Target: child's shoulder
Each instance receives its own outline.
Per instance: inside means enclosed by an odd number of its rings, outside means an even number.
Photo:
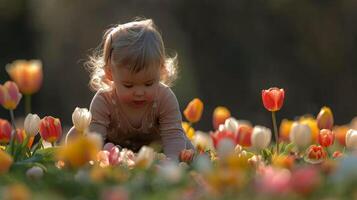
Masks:
[[[160,83],[159,86],[157,98],[159,106],[171,106],[173,104],[177,104],[177,99],[174,93],[169,86],[166,85],[162,83]]]
[[[111,90],[99,89],[95,94],[93,97],[91,104],[93,107],[93,105],[100,106],[106,105],[106,106],[110,105],[111,100],[112,92]]]

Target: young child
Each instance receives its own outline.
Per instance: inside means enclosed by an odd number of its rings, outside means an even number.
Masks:
[[[171,83],[176,74],[176,57],[170,58],[165,54],[165,50],[162,38],[152,20],[147,20],[135,21],[118,25],[105,32],[103,39],[103,48],[98,55],[90,57],[89,65],[92,72],[90,83],[91,88],[97,91],[91,102],[90,109],[92,116],[92,120],[90,126],[90,131],[100,133],[105,138],[105,142],[110,142],[132,150],[137,151],[144,145],[148,145],[153,142],[158,142],[162,144],[164,152],[169,158],[177,160],[181,150],[194,148],[184,133],[181,124],[181,114],[179,108],[178,102],[174,94],[167,84]],[[73,128],[70,133],[74,131]]]

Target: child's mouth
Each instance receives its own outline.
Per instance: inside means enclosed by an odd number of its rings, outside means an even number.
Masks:
[[[144,105],[146,101],[144,100],[135,100],[133,101],[134,105],[139,106]]]

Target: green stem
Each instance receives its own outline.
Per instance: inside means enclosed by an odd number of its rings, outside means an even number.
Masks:
[[[52,147],[55,147],[55,143],[53,142],[51,142]]]
[[[273,123],[274,133],[276,144],[276,151],[279,156],[279,141],[277,127],[276,120],[275,111],[272,111],[272,119]]]
[[[31,96],[32,95],[29,94],[25,95],[25,111],[26,115],[30,113],[31,113]]]

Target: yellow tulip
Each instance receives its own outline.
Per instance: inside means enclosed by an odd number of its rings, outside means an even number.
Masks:
[[[192,141],[194,137],[195,133],[195,130],[189,125],[190,124],[186,122],[182,122],[182,126],[185,133],[188,138]]]
[[[8,154],[5,151],[1,150],[0,151],[0,174],[4,174],[4,173],[8,172],[8,171],[11,166],[13,162],[13,158]]]
[[[201,117],[203,110],[203,103],[200,99],[196,98],[190,102],[184,111],[184,115],[189,122],[194,123],[199,121]]]
[[[220,124],[224,124],[227,118],[231,117],[231,113],[230,113],[229,109],[223,106],[219,106],[217,107],[216,107],[213,113],[213,124],[214,130],[217,130]]]
[[[57,152],[57,158],[58,160],[62,160],[68,163],[71,167],[76,168],[82,167],[82,166],[86,165],[89,161],[97,159],[96,158],[96,156],[102,146],[102,137],[101,139],[99,135],[93,133],[89,133],[89,134],[85,136],[83,135],[78,135],[80,136],[74,138],[68,142],[65,146],[60,147],[58,151]]]
[[[334,121],[333,115],[331,110],[330,108],[325,106],[326,107],[321,108],[321,109],[318,115],[317,116],[317,122],[319,129],[327,129],[332,130],[333,125]]]
[[[280,125],[279,130],[280,139],[285,140],[283,141],[287,141],[289,140],[289,136],[293,122],[293,121],[285,119],[283,119]]]
[[[12,63],[7,65],[6,69],[12,80],[14,80],[17,84],[20,90],[23,94],[29,95],[34,93],[38,91],[40,88],[42,84],[43,75],[42,68],[42,64],[40,60],[32,60],[28,61],[24,60],[17,60]]]
[[[315,142],[317,142],[318,134],[319,134],[319,130],[316,119],[315,119],[311,117],[301,117],[299,121],[300,123],[305,124],[309,126],[311,130],[312,141]]]

